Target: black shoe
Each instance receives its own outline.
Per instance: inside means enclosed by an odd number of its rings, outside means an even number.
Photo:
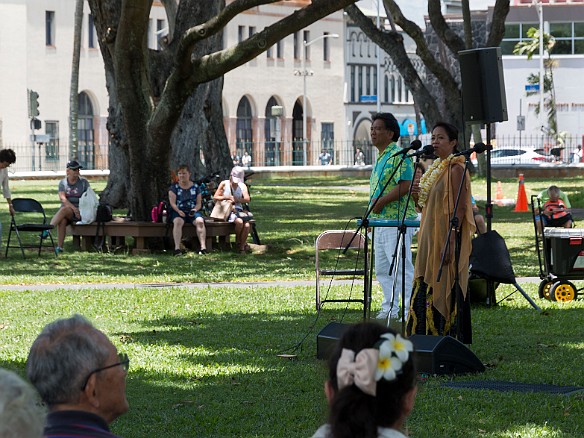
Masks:
[[[208,254],[208,253],[207,249],[203,249],[199,250],[198,254],[200,255],[204,255]]]
[[[182,256],[183,253],[182,252],[180,249],[175,249],[174,252],[174,256]]]

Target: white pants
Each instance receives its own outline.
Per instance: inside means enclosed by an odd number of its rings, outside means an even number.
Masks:
[[[374,229],[374,253],[376,277],[382,288],[384,296],[381,307],[383,312],[389,312],[392,319],[402,315],[399,314],[399,308],[401,304],[402,282],[402,258],[401,247],[396,251],[396,245],[399,235],[398,229],[394,227],[378,227]],[[411,244],[414,230],[413,228],[408,227],[404,236],[405,252],[406,257],[405,262],[405,306],[404,317],[407,319],[412,289],[414,270],[412,262]],[[396,259],[393,267],[393,273],[389,272],[393,257],[395,251]],[[394,282],[397,278],[397,283],[393,294]],[[397,272],[396,276],[391,274]]]

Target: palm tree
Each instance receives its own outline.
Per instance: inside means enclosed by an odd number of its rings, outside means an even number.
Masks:
[[[76,0],[75,16],[74,23],[74,40],[72,62],[71,82],[70,93],[70,105],[69,128],[69,156],[73,159],[78,159],[78,95],[79,73],[81,38],[84,0]]]
[[[558,131],[557,117],[555,101],[555,91],[553,75],[553,70],[557,65],[557,61],[551,58],[551,51],[555,43],[555,38],[551,35],[543,32],[543,47],[547,57],[544,61],[544,74],[543,81],[544,103],[544,110],[547,110],[548,128],[546,132],[557,142],[563,143],[563,137]],[[519,55],[526,55],[528,60],[532,59],[533,55],[539,52],[539,29],[531,27],[527,32],[527,35],[530,39],[516,44],[513,53]],[[533,73],[528,76],[527,80],[529,84],[540,84],[539,75]],[[531,96],[540,92],[538,91],[528,91],[526,96]],[[536,114],[540,114],[541,109],[538,102],[535,110]]]

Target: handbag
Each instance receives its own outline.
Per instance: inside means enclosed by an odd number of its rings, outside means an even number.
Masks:
[[[250,211],[239,211],[239,210],[235,212],[236,216],[244,221],[249,221],[254,219],[253,213]]]
[[[210,216],[212,218],[219,221],[227,221],[232,211],[232,205],[231,201],[227,200],[223,200],[216,202]]]

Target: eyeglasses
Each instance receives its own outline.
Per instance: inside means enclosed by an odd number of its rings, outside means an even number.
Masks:
[[[82,392],[84,390],[92,374],[103,371],[107,369],[112,368],[118,366],[122,366],[125,372],[128,372],[129,368],[129,356],[125,353],[118,353],[119,362],[115,363],[111,365],[95,369],[89,373],[83,384],[81,388]]]

